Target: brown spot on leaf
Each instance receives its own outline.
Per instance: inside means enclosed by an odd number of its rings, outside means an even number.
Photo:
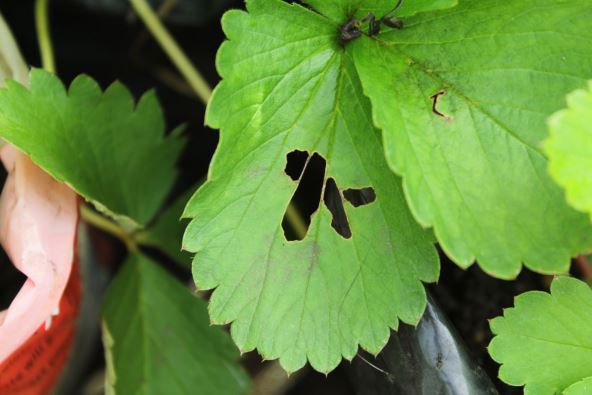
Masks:
[[[432,112],[448,121],[452,121],[452,117],[439,111],[438,106],[439,99],[446,94],[446,90],[441,90],[436,93],[429,98],[432,100]]]

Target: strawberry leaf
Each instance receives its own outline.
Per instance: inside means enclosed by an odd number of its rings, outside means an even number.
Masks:
[[[16,146],[30,156],[32,160],[59,181],[66,183],[100,209],[124,222],[130,227],[144,225],[157,213],[176,177],[175,162],[185,142],[178,135],[164,136],[164,119],[154,92],[148,92],[134,107],[134,101],[128,90],[120,83],[114,83],[103,93],[95,82],[87,76],[80,76],[73,81],[67,91],[57,77],[43,70],[33,69],[30,75],[29,89],[13,81],[8,81],[6,88],[0,89],[0,136]]]
[[[559,277],[553,281],[550,294],[538,291],[528,292],[517,297],[514,308],[506,309],[503,317],[494,318],[491,323],[491,328],[495,336],[488,349],[493,358],[502,365],[500,372],[500,378],[507,383],[516,386],[526,385],[524,394],[551,395],[560,393],[571,394],[586,394],[585,388],[591,388],[592,369],[592,291],[587,284],[569,277]],[[562,393],[568,386],[569,390]]]
[[[380,34],[370,30],[365,18],[370,12],[379,18],[397,3],[348,0],[309,1],[310,8],[277,0],[248,0],[248,12],[230,11],[222,21],[229,40],[220,47],[217,65],[222,78],[207,111],[207,123],[221,130],[221,140],[206,183],[188,203],[185,214],[192,219],[184,238],[184,248],[196,254],[192,270],[199,288],[214,289],[209,312],[214,323],[232,323],[232,336],[243,352],[256,348],[268,359],[278,358],[287,370],[296,370],[308,360],[317,370],[330,371],[343,358],[355,356],[358,345],[377,353],[399,321],[416,323],[426,304],[422,281],[434,281],[439,273],[430,235],[411,220],[404,196],[419,224],[433,229],[444,250],[463,268],[477,260],[488,273],[504,278],[515,278],[523,264],[544,274],[567,271],[570,257],[592,246],[592,226],[585,216],[570,208],[546,171],[546,161],[540,150],[547,116],[562,107],[563,95],[581,84],[592,72],[592,34],[589,28],[592,10],[587,0],[458,1],[407,1],[394,15],[403,18],[403,30],[383,26]],[[287,240],[280,225],[310,163],[320,159],[325,167],[320,202],[303,240]],[[306,156],[304,175],[289,175],[290,155]],[[351,189],[373,194],[363,205],[350,204],[347,194]],[[389,169],[404,177],[402,182]]]
[[[566,205],[561,191],[546,173],[546,161],[541,151],[541,140],[546,137],[545,118],[562,107],[565,93],[583,85],[592,74],[592,31],[590,27],[592,9],[588,0],[559,1],[555,0],[473,1],[464,0],[455,8],[406,18],[403,30],[385,30],[377,37],[363,36],[347,45],[347,50],[353,57],[365,91],[371,99],[374,123],[382,129],[387,160],[394,171],[402,175],[407,198],[417,220],[425,226],[433,226],[438,240],[448,255],[462,267],[467,267],[476,259],[485,271],[501,278],[513,278],[519,273],[522,262],[531,269],[546,273],[566,272],[571,257],[592,247],[592,227],[587,219]]]
[[[232,323],[231,334],[242,351],[257,349],[267,359],[278,359],[286,370],[293,371],[303,366],[308,359],[316,370],[327,372],[336,367],[342,357],[350,359],[356,355],[359,345],[374,353],[380,351],[399,322],[418,323],[427,301],[421,281],[435,281],[438,275],[438,262],[431,235],[416,224],[406,206],[400,180],[389,169],[384,158],[379,133],[371,123],[369,101],[364,97],[352,60],[339,46],[335,26],[325,18],[304,7],[275,0],[252,0],[247,3],[249,12],[231,11],[223,17],[223,27],[229,39],[218,52],[218,68],[223,80],[216,90],[207,112],[207,123],[221,130],[221,140],[206,182],[188,204],[184,215],[193,218],[184,236],[184,248],[197,254],[193,264],[194,276],[199,289],[214,289],[209,309],[212,322],[219,324]],[[325,171],[320,175],[323,189],[304,240],[287,241],[282,228],[282,220],[299,182],[284,172],[290,156],[296,149],[325,164]],[[373,196],[364,204],[350,202],[350,190],[363,190]]]
[[[567,96],[568,108],[558,112],[550,118],[549,123],[551,134],[545,143],[545,150],[549,158],[549,170],[556,182],[566,190],[567,200],[570,205],[579,210],[590,214],[592,219],[592,81],[586,90],[578,90]]]
[[[244,393],[248,383],[247,376],[238,363],[238,353],[227,334],[222,329],[210,327],[205,302],[193,295],[174,278],[144,255],[132,255],[127,260],[109,288],[104,306],[103,335],[106,351],[108,393],[127,394],[184,394],[227,395]]]
[[[311,5],[315,10],[339,23],[344,23],[348,18],[355,17],[362,18],[371,13],[378,19],[395,9],[399,0],[306,0],[305,3]],[[414,15],[418,13],[454,7],[458,4],[458,0],[403,0],[399,6],[392,14],[393,16],[404,17]]]

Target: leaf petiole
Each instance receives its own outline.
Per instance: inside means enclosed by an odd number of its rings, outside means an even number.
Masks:
[[[35,7],[35,20],[39,46],[43,68],[48,71],[55,74],[56,70],[55,62],[51,40],[49,25],[48,4],[49,0],[36,0]]]
[[[133,235],[124,230],[120,225],[88,207],[85,203],[80,205],[80,215],[83,220],[94,227],[103,231],[115,237],[123,242],[129,251],[138,251],[138,244]]]
[[[212,93],[212,89],[204,78],[193,65],[187,56],[161,22],[158,16],[145,0],[130,0],[130,2],[141,19],[163,49],[202,101],[207,105]]]

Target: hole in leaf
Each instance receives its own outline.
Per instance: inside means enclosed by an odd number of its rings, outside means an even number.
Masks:
[[[343,205],[343,201],[340,192],[334,179],[332,178],[328,178],[326,183],[324,197],[324,202],[326,206],[332,214],[333,218],[331,224],[334,229],[342,236],[347,239],[351,238],[352,235],[347,218]]]
[[[287,161],[286,172],[294,181],[299,178],[294,178],[294,174],[302,173],[299,183],[290,203],[291,206],[297,209],[299,214],[302,219],[304,227],[304,232],[298,230],[290,223],[287,211],[284,215],[282,222],[285,238],[289,241],[302,240],[305,236],[311,221],[311,216],[318,208],[320,203],[322,188],[324,180],[326,160],[315,152],[308,160],[305,159],[301,169],[298,171],[297,161],[302,160],[302,151],[294,151],[287,155]],[[294,164],[289,164],[291,160]]]
[[[373,188],[369,187],[359,189],[348,189],[343,192],[345,199],[355,207],[366,205],[372,203],[376,200],[376,195]]]
[[[286,174],[295,181],[299,180],[306,165],[307,160],[309,156],[307,152],[303,151],[295,150],[287,154],[287,161],[285,169]]]

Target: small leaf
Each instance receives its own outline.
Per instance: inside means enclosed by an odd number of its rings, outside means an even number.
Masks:
[[[104,306],[103,336],[106,351],[108,391],[114,394],[154,394],[181,394],[227,395],[244,393],[248,384],[247,376],[238,363],[238,353],[227,334],[221,329],[210,326],[205,302],[192,294],[168,273],[143,255],[132,255],[123,266],[109,288]]]
[[[561,191],[547,174],[546,161],[539,147],[547,133],[545,125],[547,116],[562,107],[565,93],[581,86],[592,74],[592,35],[592,8],[589,0],[519,0],[509,1],[487,0],[471,1],[463,0],[456,8],[409,17],[403,29],[385,31],[375,38],[363,36],[349,44],[346,49],[352,56],[365,91],[371,100],[374,123],[382,130],[387,160],[394,171],[402,176],[407,198],[416,219],[425,226],[433,226],[435,234],[446,253],[460,266],[467,267],[476,259],[485,272],[503,278],[513,278],[519,273],[522,263],[534,270],[545,273],[561,273],[567,270],[571,257],[592,247],[592,227],[588,219],[567,205]]]
[[[197,187],[192,187],[180,196],[165,210],[156,218],[155,222],[148,227],[138,232],[135,236],[136,240],[142,244],[156,248],[162,251],[179,264],[185,267],[189,267],[191,263],[191,255],[187,252],[182,250],[181,246],[184,231],[188,223],[187,219],[181,219],[184,208]]]
[[[175,134],[165,138],[163,116],[154,92],[146,93],[134,108],[134,99],[121,83],[114,83],[103,93],[92,79],[84,75],[76,78],[67,91],[57,77],[43,70],[33,69],[30,75],[30,90],[13,81],[9,81],[6,88],[0,89],[0,135],[30,156],[32,160],[59,181],[64,182],[98,207],[134,227],[145,224],[156,214],[176,177],[175,162],[185,142]]]
[[[550,294],[538,291],[528,292],[517,297],[514,308],[504,310],[504,316],[496,318],[491,322],[491,328],[495,336],[488,348],[493,358],[502,365],[500,372],[500,378],[507,383],[516,386],[526,385],[524,394],[542,395],[559,393],[571,385],[583,379],[588,379],[570,389],[574,394],[583,393],[581,389],[591,385],[592,367],[592,291],[584,282],[568,277],[558,277],[553,281]]]
[[[389,169],[385,161],[379,133],[371,123],[369,102],[364,96],[351,59],[339,46],[335,26],[325,18],[301,6],[276,0],[249,0],[247,4],[249,12],[231,11],[223,17],[223,27],[229,39],[218,52],[218,69],[224,80],[216,89],[207,112],[207,123],[221,130],[221,139],[206,182],[189,202],[184,215],[193,218],[184,236],[184,248],[196,254],[193,266],[194,277],[200,289],[214,289],[209,308],[212,321],[219,324],[232,323],[231,335],[242,351],[256,349],[267,359],[279,359],[285,370],[292,371],[301,368],[308,360],[316,370],[327,372],[335,368],[343,357],[350,359],[356,355],[359,345],[374,353],[380,351],[399,322],[417,323],[427,303],[422,281],[436,281],[439,269],[432,235],[419,227],[407,208],[400,180]],[[306,163],[318,162],[319,196],[309,198],[318,206],[303,240],[288,241],[282,229],[282,220],[301,179],[286,172],[289,155],[298,150],[310,159]],[[348,189],[369,196],[362,206],[342,196]]]
[[[592,80],[586,90],[578,90],[567,96],[568,108],[553,115],[549,120],[550,136],[545,143],[545,151],[549,158],[549,171],[556,182],[566,190],[567,200],[569,204],[578,210],[589,213],[592,219]]]

